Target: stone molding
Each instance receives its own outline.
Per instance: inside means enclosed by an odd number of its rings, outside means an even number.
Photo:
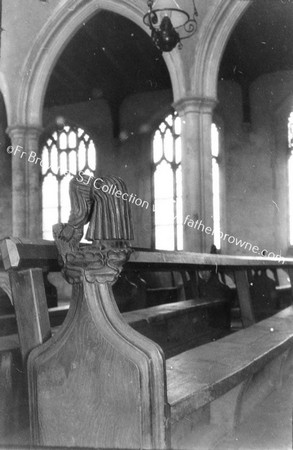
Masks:
[[[216,106],[217,104],[217,98],[197,97],[192,96],[183,98],[178,101],[173,103],[173,106],[180,115],[190,113],[198,113],[211,114]]]

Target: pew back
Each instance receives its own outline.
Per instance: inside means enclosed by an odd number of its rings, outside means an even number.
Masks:
[[[289,329],[291,315],[287,312],[285,336],[271,345],[268,333],[264,339],[268,346],[260,349],[256,359],[253,352],[248,357],[246,372],[239,366],[231,368],[226,375],[226,386],[218,390],[217,370],[213,371],[215,378],[205,387],[207,396],[201,392],[202,383],[194,383],[196,369],[204,377],[211,366],[201,364],[202,355],[220,352],[208,346],[167,360],[167,370],[164,354],[159,346],[129,328],[117,309],[111,290],[113,263],[106,265],[106,283],[104,272],[92,280],[90,272],[83,272],[80,283],[75,287],[69,313],[60,330],[50,339],[51,332],[40,270],[57,270],[58,256],[55,245],[50,242],[15,241],[10,239],[3,242],[1,247],[4,265],[10,276],[19,326],[20,341],[23,358],[28,361],[28,373],[30,382],[31,424],[34,443],[40,445],[61,445],[128,448],[168,448],[176,442],[174,429],[182,431],[178,424],[186,417],[244,381],[244,375],[252,375],[280,352],[284,353],[292,344],[292,334]],[[124,270],[179,270],[185,270],[192,280],[196,270],[213,270],[234,272],[243,322],[246,327],[254,324],[255,320],[251,301],[247,271],[252,269],[275,268],[280,264],[277,260],[265,258],[250,258],[170,252],[150,252],[138,251],[131,254]],[[287,269],[291,280],[293,272],[293,260],[286,259],[281,267]],[[240,345],[249,334],[239,335]],[[234,345],[234,352],[230,350],[231,359],[238,351]],[[24,319],[30,326],[23,326]],[[259,329],[255,327],[253,333],[258,333]],[[203,395],[208,400],[199,400]],[[233,335],[229,338],[233,345]],[[175,388],[182,385],[182,390]]]

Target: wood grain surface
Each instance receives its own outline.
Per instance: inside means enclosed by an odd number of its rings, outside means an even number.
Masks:
[[[74,288],[74,300],[64,324],[54,337],[46,344],[34,350],[29,357],[28,366],[34,444],[41,445],[59,445],[120,448],[165,448],[165,419],[164,390],[164,359],[159,348],[153,343],[134,332],[119,316],[114,299],[109,290],[109,285],[86,284]]]

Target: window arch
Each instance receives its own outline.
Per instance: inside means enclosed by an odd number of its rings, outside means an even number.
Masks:
[[[153,137],[153,202],[153,214],[154,232],[153,241],[155,249],[172,250],[183,250],[183,244],[182,195],[182,178],[181,155],[181,120],[175,112],[170,114],[161,122]]]
[[[289,152],[288,169],[288,174],[289,194],[289,239],[290,245],[293,245],[293,111],[289,114],[288,121],[288,148]]]
[[[215,123],[212,123],[211,128],[211,143],[212,165],[212,182],[213,204],[213,223],[214,233],[213,231],[214,239],[214,244],[218,250],[221,248],[220,229],[221,225],[220,210],[220,169],[219,165],[220,143],[220,136],[219,129]]]
[[[69,188],[69,183],[72,177],[80,171],[84,171],[87,175],[94,175],[96,167],[96,151],[93,140],[81,127],[65,125],[62,129],[56,129],[46,141],[42,149],[42,205],[43,239],[52,239],[52,226],[59,222],[66,222],[70,213]]]

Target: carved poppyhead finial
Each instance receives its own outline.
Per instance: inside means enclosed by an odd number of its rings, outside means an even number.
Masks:
[[[68,281],[74,282],[78,280],[81,267],[87,271],[88,281],[94,281],[96,272],[102,274],[101,267],[104,266],[103,275],[109,278],[109,270],[118,275],[121,269],[122,263],[126,261],[130,252],[128,248],[128,241],[134,238],[129,204],[120,193],[127,193],[126,184],[118,177],[107,177],[95,180],[90,176],[83,175],[80,179],[76,177],[70,181],[70,191],[71,213],[67,224],[58,224],[53,227],[54,238],[61,257],[63,266],[66,266],[67,278],[73,278]],[[86,238],[94,243],[92,247],[78,245],[83,235],[83,227],[89,222]],[[118,257],[118,253],[123,250],[124,258]],[[113,259],[113,251],[115,254],[117,249],[117,257]],[[111,258],[105,253],[112,251]],[[112,264],[117,259],[117,264]]]

